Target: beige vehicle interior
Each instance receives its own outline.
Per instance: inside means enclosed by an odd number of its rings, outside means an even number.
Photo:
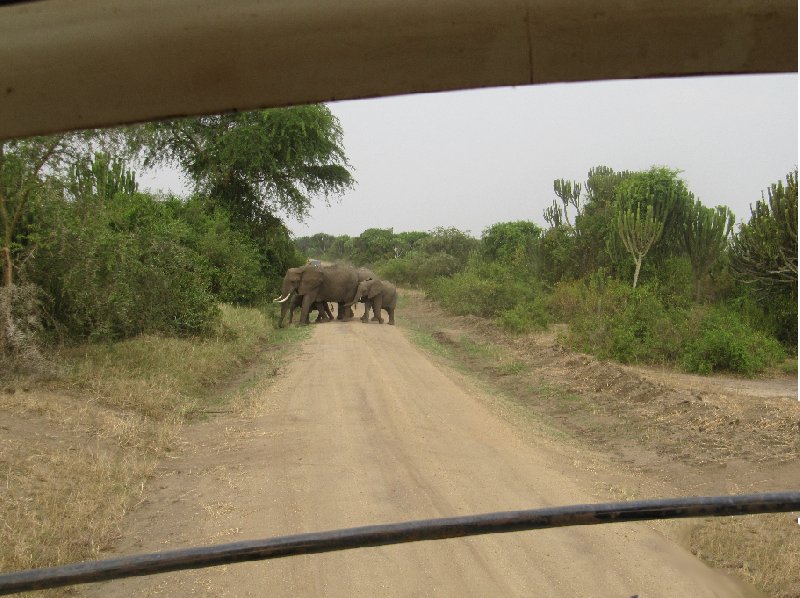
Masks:
[[[784,0],[402,0],[50,0],[0,3],[0,139],[182,116],[313,102],[494,86],[649,77],[797,71],[797,1]]]

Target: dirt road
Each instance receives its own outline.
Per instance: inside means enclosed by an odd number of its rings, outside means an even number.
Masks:
[[[114,554],[126,554],[397,521],[598,501],[585,469],[573,464],[581,458],[547,433],[522,434],[492,409],[492,397],[482,396],[458,375],[439,367],[409,341],[402,328],[356,322],[320,324],[276,384],[264,394],[265,412],[256,419],[220,419],[191,429],[187,449],[162,469],[145,501],[131,517],[126,536]],[[733,581],[713,571],[647,524],[613,525],[528,532],[356,550],[213,568],[87,586],[82,592],[96,596],[620,596],[737,596],[743,592]]]

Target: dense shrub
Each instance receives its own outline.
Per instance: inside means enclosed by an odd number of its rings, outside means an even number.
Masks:
[[[541,296],[531,301],[524,303],[520,303],[509,309],[500,312],[496,319],[501,328],[510,332],[519,333],[523,333],[538,330],[545,330],[550,323],[551,319],[547,310],[545,297]]]
[[[737,313],[723,307],[697,308],[690,318],[690,328],[696,331],[684,344],[681,362],[687,371],[706,374],[716,371],[729,371],[751,376],[783,359],[785,354],[778,341],[748,327]]]
[[[27,277],[44,290],[51,328],[67,338],[96,340],[126,337],[145,332],[184,334],[202,333],[214,326],[218,313],[215,297],[210,289],[211,267],[208,260],[192,249],[186,241],[193,235],[190,227],[172,215],[170,207],[145,194],[119,195],[109,202],[97,202],[90,206],[67,202],[52,203],[40,216],[40,226],[50,234],[28,267]]]
[[[545,290],[542,284],[525,269],[494,262],[490,262],[474,257],[465,270],[448,277],[437,278],[430,286],[429,295],[440,302],[453,312],[462,315],[468,314],[486,317],[499,317],[501,324],[509,330],[528,330],[541,327],[548,319],[545,308]]]
[[[644,362],[664,362],[674,360],[678,353],[686,314],[680,309],[668,310],[653,290],[646,286],[635,289],[620,281],[596,275],[587,280],[559,286],[550,306],[557,305],[562,312],[568,308],[571,312],[569,340],[576,347],[604,358],[612,358],[625,363]]]
[[[209,266],[208,271],[211,291],[219,301],[236,304],[253,304],[267,296],[267,281],[261,272],[259,251],[254,241],[248,236],[233,226],[229,216],[222,208],[205,205],[198,197],[185,202],[175,199],[168,200],[165,204],[172,216],[187,224],[186,237],[183,242],[206,260]]]

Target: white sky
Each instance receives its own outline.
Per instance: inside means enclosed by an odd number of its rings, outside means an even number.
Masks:
[[[584,182],[590,167],[603,164],[618,170],[642,170],[658,164],[678,169],[691,190],[707,205],[728,204],[740,221],[749,219],[749,207],[770,184],[784,178],[798,163],[798,77],[793,74],[602,82],[478,90],[342,102],[329,105],[343,126],[345,148],[358,185],[327,208],[319,199],[305,223],[287,223],[297,237],[320,233],[359,235],[366,227],[394,228],[395,232],[453,226],[478,236],[489,225],[502,221],[531,220],[544,225],[542,212],[554,200],[553,179],[564,178]],[[178,175],[166,171],[140,178],[142,187],[183,192]]]

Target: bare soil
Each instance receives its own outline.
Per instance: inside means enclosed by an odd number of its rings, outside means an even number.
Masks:
[[[318,325],[274,385],[258,390],[261,413],[254,417],[227,415],[188,428],[182,449],[160,467],[137,509],[128,517],[124,538],[106,557],[372,524],[638,497],[797,489],[800,478],[796,380],[727,382],[673,375],[664,371],[616,366],[566,351],[558,342],[558,332],[509,339],[482,320],[446,316],[419,294],[407,293],[405,312],[398,310],[398,326],[335,322]],[[409,595],[482,596],[759,596],[757,590],[726,573],[712,569],[689,551],[696,525],[658,522],[558,529],[355,550],[167,574],[84,586],[78,593],[90,596],[405,596]],[[411,339],[418,334],[433,339],[452,354],[444,360],[420,349]],[[789,577],[780,591],[793,592]]]

